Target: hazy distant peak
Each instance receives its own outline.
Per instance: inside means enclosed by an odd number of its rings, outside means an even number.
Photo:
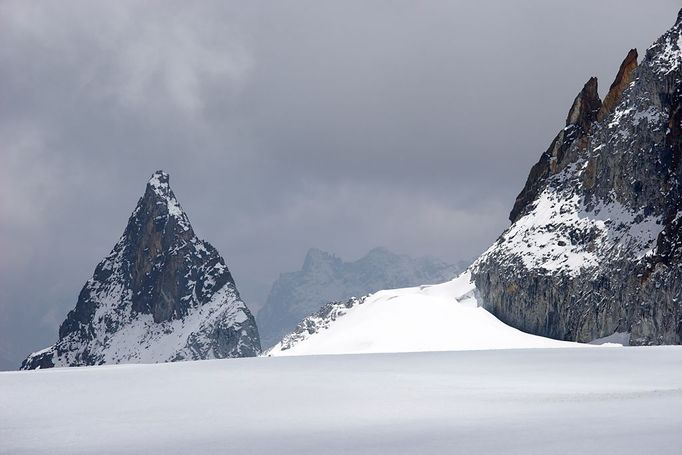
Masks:
[[[264,345],[273,344],[290,331],[305,317],[319,310],[321,306],[328,302],[347,299],[354,296],[359,296],[382,289],[412,286],[418,284],[440,282],[453,278],[458,273],[458,267],[433,258],[411,258],[410,256],[397,254],[384,247],[376,247],[358,260],[346,262],[333,254],[312,247],[307,253],[301,270],[295,272],[283,273],[273,285],[265,305],[258,314],[259,331]]]

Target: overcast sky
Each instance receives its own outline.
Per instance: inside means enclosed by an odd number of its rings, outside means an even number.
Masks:
[[[278,273],[299,269],[308,248],[316,246],[352,261],[377,245],[414,256],[433,255],[452,262],[475,257],[508,225],[507,215],[531,168],[563,123],[573,98],[591,75],[599,76],[602,97],[630,47],[642,51],[675,22],[680,0],[537,1],[232,1],[1,1],[0,8],[0,366],[14,366],[30,352],[56,341],[57,329],[94,267],[116,242],[151,173],[158,168],[171,173],[171,185],[199,235],[222,252],[248,305],[259,307]]]

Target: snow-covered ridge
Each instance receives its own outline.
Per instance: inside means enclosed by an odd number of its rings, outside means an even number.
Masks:
[[[651,62],[657,73],[663,75],[667,75],[677,70],[682,63],[682,22],[679,18],[674,27],[667,32],[664,36],[650,47],[647,52],[655,55]]]
[[[362,298],[328,304],[323,309],[301,322],[295,331],[288,335],[264,355],[272,356],[399,352],[567,347],[583,347],[588,345],[554,340],[525,333],[504,324],[479,305],[477,293],[469,272],[465,272],[455,279],[442,284],[381,291]]]

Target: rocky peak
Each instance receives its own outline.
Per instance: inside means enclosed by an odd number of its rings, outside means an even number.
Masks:
[[[576,126],[586,132],[589,130],[590,126],[596,119],[596,115],[601,107],[602,103],[598,93],[598,82],[596,77],[591,77],[585,84],[582,89],[576,97],[572,106],[567,116],[566,123],[566,127]]]
[[[59,329],[59,341],[53,346],[29,357],[25,362],[24,368],[136,362],[144,361],[159,362],[189,359],[218,358],[257,355],[260,351],[260,343],[254,319],[240,297],[230,272],[224,260],[212,245],[196,237],[187,216],[178,202],[169,184],[169,175],[162,171],[156,171],[149,180],[144,193],[129,219],[123,234],[110,253],[98,264],[92,277],[82,289],[74,310],[70,311]]]
[[[197,303],[202,304],[212,295],[212,290],[227,284],[234,287],[234,282],[222,258],[211,245],[196,238],[188,218],[178,202],[169,184],[169,175],[157,170],[148,181],[144,195],[139,201],[114,252],[124,256],[129,267],[130,287],[135,290],[132,295],[132,309],[137,312],[152,314],[155,323],[183,317],[188,309],[186,296],[196,297]],[[211,275],[210,281],[197,281],[193,276],[197,260],[205,263],[205,272]],[[180,277],[190,279],[180,281]],[[187,287],[183,283],[192,285]]]
[[[604,101],[597,111],[596,81],[590,80],[576,100],[568,116],[567,125],[533,168],[510,216],[512,224],[472,267],[472,275],[485,307],[506,323],[530,333],[568,340],[586,341],[627,331],[631,344],[678,344],[682,341],[682,191],[682,22],[678,15],[676,23],[650,46],[639,65],[636,49],[628,52]]]
[[[645,59],[648,66],[659,76],[665,77],[676,71],[682,63],[680,56],[682,45],[682,22],[678,17],[676,23],[663,35],[647,49]]]
[[[614,110],[621,97],[624,90],[628,87],[632,80],[632,74],[638,64],[637,60],[638,56],[638,53],[636,49],[631,49],[621,64],[614,81],[613,81],[598,113],[597,118],[600,121]]]
[[[524,187],[516,199],[509,218],[512,223],[519,219],[527,210],[529,206],[536,198],[543,187],[547,178],[561,169],[566,159],[566,154],[577,139],[582,150],[585,145],[583,140],[590,131],[602,104],[598,94],[598,82],[596,77],[591,77],[585,84],[574,100],[568,113],[565,126],[557,135],[546,152],[542,154],[539,161],[532,167],[528,178]]]
[[[191,230],[191,225],[187,216],[178,202],[169,184],[170,179],[168,174],[160,170],[154,173],[148,181],[144,195],[138,206],[142,205],[154,213],[157,217],[170,218],[174,219],[177,226],[184,230]]]

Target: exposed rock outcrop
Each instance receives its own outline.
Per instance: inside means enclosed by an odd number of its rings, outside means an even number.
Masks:
[[[624,90],[628,87],[632,80],[632,74],[637,66],[638,53],[636,49],[631,49],[621,64],[615,79],[611,85],[607,94],[598,113],[597,118],[600,121],[614,110]]]
[[[348,310],[356,306],[364,303],[368,296],[364,296],[359,298],[353,297],[345,301],[331,302],[325,304],[316,312],[306,317],[296,325],[292,332],[284,336],[274,348],[279,351],[285,351],[299,343],[307,339],[312,335],[325,330],[340,317],[346,314]],[[267,350],[264,354],[268,355]]]
[[[22,369],[105,364],[110,363],[145,363],[232,357],[254,356],[260,354],[260,342],[254,318],[241,300],[233,279],[223,259],[212,245],[197,238],[185,213],[181,208],[170,187],[168,174],[158,170],[149,180],[144,195],[139,201],[129,220],[125,231],[108,256],[98,264],[92,277],[81,290],[75,309],[70,311],[59,329],[59,339],[55,345],[30,355],[22,364]]]
[[[637,51],[629,51],[601,107],[587,85],[573,104],[565,128],[533,168],[510,216],[512,224],[472,267],[473,277],[485,307],[504,322],[528,332],[565,340],[588,341],[618,332],[629,332],[631,344],[679,344],[682,340],[682,112],[682,10],[675,24],[647,50],[642,62],[637,66]]]
[[[597,78],[591,77],[575,99],[568,113],[565,126],[556,136],[545,153],[542,154],[540,160],[532,168],[524,188],[517,197],[509,217],[512,223],[519,219],[527,211],[529,204],[535,200],[543,187],[547,178],[560,170],[569,157],[566,156],[574,142],[578,141],[579,149],[584,149],[586,145],[583,140],[590,131],[593,123],[596,119],[602,105],[598,92]]]

